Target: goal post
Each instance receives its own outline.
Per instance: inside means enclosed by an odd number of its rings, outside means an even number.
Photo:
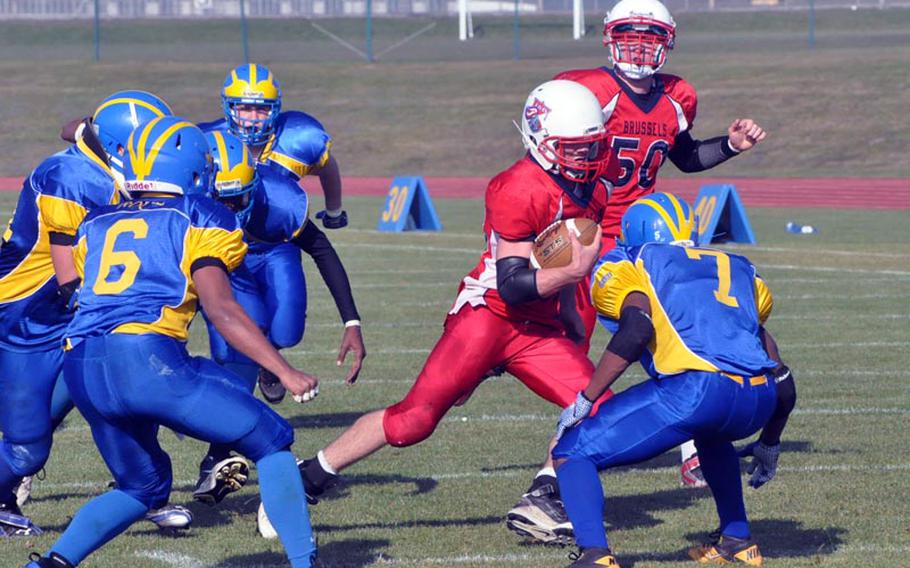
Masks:
[[[585,34],[584,9],[584,5],[583,0],[573,0],[573,39],[578,40],[583,38]]]
[[[458,0],[459,26],[459,41],[465,41],[474,37],[474,32],[472,18],[470,8],[470,0]]]

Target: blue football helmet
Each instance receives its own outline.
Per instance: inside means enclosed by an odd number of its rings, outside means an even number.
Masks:
[[[108,155],[109,161],[115,172],[123,174],[123,160],[128,138],[132,131],[140,125],[155,118],[172,115],[171,110],[165,101],[151,93],[138,90],[117,91],[106,98],[96,109],[92,118],[93,129]]]
[[[638,246],[648,243],[693,244],[697,235],[695,218],[692,208],[681,198],[671,193],[655,193],[635,201],[627,210],[621,220],[620,235],[617,239],[618,244],[624,246]]]
[[[280,84],[267,67],[256,64],[243,64],[230,71],[223,84],[222,95],[223,108],[230,132],[251,146],[258,146],[266,143],[275,130],[275,123],[281,110],[281,93]],[[268,115],[263,119],[240,119],[236,105],[251,105],[267,107]]]
[[[153,192],[177,195],[206,194],[210,192],[213,176],[213,164],[207,140],[201,130],[192,123],[179,117],[158,117],[140,126],[128,138],[126,159],[124,164],[125,188],[127,192]]]
[[[214,197],[235,212],[240,225],[244,226],[249,219],[253,205],[253,192],[259,184],[259,176],[251,153],[246,145],[233,134],[214,131],[205,135],[213,158],[215,172],[214,187]]]

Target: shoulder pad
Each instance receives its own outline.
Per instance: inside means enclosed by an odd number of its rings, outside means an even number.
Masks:
[[[185,205],[188,211],[193,226],[204,228],[218,228],[230,231],[235,230],[239,228],[239,224],[235,214],[226,207],[208,196],[199,194],[195,194],[185,196]]]
[[[321,123],[310,115],[299,111],[288,111],[280,114],[276,122],[276,130],[273,140],[266,148],[261,159],[267,160],[293,173],[296,177],[301,178],[308,174],[313,168],[321,167],[328,160],[331,138],[325,131]]]
[[[607,105],[614,96],[622,90],[609,71],[603,67],[580,69],[567,71],[557,74],[554,79],[570,80],[582,84],[594,93],[597,97],[602,107]]]
[[[689,122],[690,128],[695,119],[697,110],[697,93],[693,86],[683,79],[677,76],[668,74],[661,74],[664,84],[665,94],[675,101],[681,106],[686,118]]]

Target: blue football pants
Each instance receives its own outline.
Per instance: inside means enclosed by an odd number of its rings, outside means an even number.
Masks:
[[[616,395],[601,406],[598,413],[566,432],[553,451],[554,460],[566,460],[557,470],[562,498],[574,527],[577,543],[582,547],[608,546],[603,524],[604,497],[597,470],[642,462],[658,455],[690,439],[694,439],[705,476],[715,498],[724,534],[749,536],[743,501],[739,465],[732,441],[747,437],[759,430],[772,414],[776,404],[774,381],[766,378],[762,384],[753,386],[748,378],[737,381],[725,375],[705,372],[688,372],[669,378],[645,381]]]

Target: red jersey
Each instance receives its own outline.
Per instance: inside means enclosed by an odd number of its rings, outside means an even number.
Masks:
[[[604,243],[611,243],[620,231],[620,221],[627,208],[636,200],[655,191],[657,172],[668,156],[678,135],[692,128],[696,116],[697,98],[694,88],[680,77],[659,73],[654,75],[654,87],[649,95],[637,95],[607,67],[591,69],[574,70],[561,73],[554,78],[575,81],[585,86],[597,96],[603,109],[606,129],[612,138],[611,149],[620,166],[620,174],[615,180],[608,208],[602,222]]]
[[[455,314],[466,304],[473,306],[484,305],[498,315],[514,321],[532,321],[550,325],[558,325],[556,321],[558,307],[557,296],[515,306],[508,306],[497,293],[496,252],[498,243],[503,239],[511,241],[531,241],[547,227],[557,220],[584,217],[601,223],[605,210],[608,194],[603,181],[597,181],[588,203],[582,203],[562,189],[558,183],[529,156],[526,156],[492,179],[486,191],[484,230],[487,246],[477,265],[462,281],[457,298],[450,314]]]

